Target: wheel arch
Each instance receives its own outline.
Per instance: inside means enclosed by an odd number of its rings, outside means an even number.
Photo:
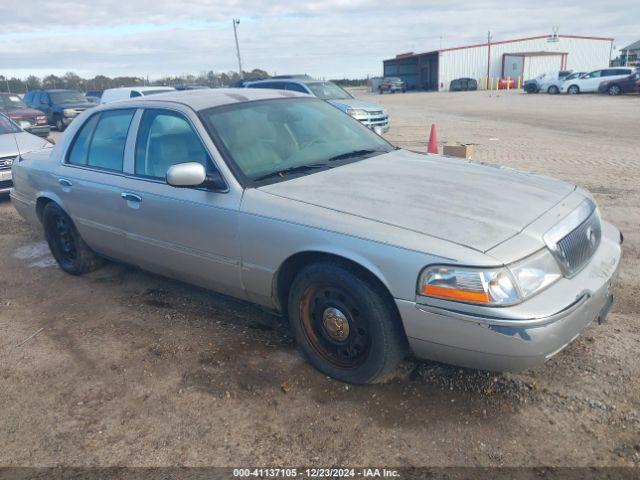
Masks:
[[[52,193],[42,193],[37,196],[35,207],[38,220],[42,223],[43,219],[43,215],[44,209],[48,203],[55,203],[66,212],[66,210],[60,198],[56,195]]]
[[[274,298],[277,304],[277,309],[286,316],[287,312],[288,298],[291,285],[297,273],[307,266],[314,263],[329,262],[337,263],[353,270],[376,286],[391,304],[400,318],[390,289],[382,273],[373,265],[362,258],[355,256],[351,258],[341,253],[313,249],[298,252],[290,256],[282,262],[274,275],[272,288]]]

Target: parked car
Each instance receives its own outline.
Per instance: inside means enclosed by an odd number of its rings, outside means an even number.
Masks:
[[[75,90],[54,89],[50,90],[34,90],[27,92],[24,98],[24,102],[31,107],[43,111],[47,117],[48,124],[55,126],[58,131],[63,131],[72,122],[74,118],[87,109],[95,107],[95,104],[89,102],[84,94]]]
[[[124,87],[108,89],[103,92],[100,101],[101,104],[124,100],[132,98],[170,92],[176,90],[172,87],[155,86],[143,86],[139,87]]]
[[[530,93],[537,93],[544,92],[550,94],[560,94],[560,89],[564,81],[578,78],[585,72],[573,72],[570,70],[560,70],[556,71],[546,72],[531,80],[526,80],[523,85],[525,92]]]
[[[566,93],[573,94],[597,92],[600,84],[604,81],[619,80],[635,73],[635,69],[627,67],[616,67],[614,68],[607,68],[593,71],[584,75],[579,78],[565,81],[561,87],[561,91]]]
[[[87,100],[93,103],[99,104],[100,102],[101,97],[103,93],[103,90],[89,90],[86,92],[86,96]]]
[[[477,90],[478,86],[477,81],[471,78],[459,78],[451,81],[449,91],[473,91]]]
[[[13,185],[11,168],[15,158],[22,154],[45,148],[50,148],[52,144],[41,138],[26,131],[16,123],[10,119],[7,115],[0,113],[0,196],[4,196],[9,192]]]
[[[378,87],[378,91],[381,95],[385,92],[394,93],[399,92],[406,93],[406,83],[401,79],[397,77],[385,77],[382,81]]]
[[[388,133],[390,126],[388,113],[381,105],[356,99],[340,86],[331,82],[302,78],[287,78],[257,81],[244,83],[244,88],[259,88],[285,90],[312,95],[328,102],[342,111],[348,114],[379,134]]]
[[[408,354],[474,368],[514,371],[543,363],[573,341],[594,319],[603,321],[611,304],[613,286],[620,262],[622,237],[615,227],[601,219],[593,197],[585,190],[559,180],[450,157],[422,154],[397,148],[324,101],[292,91],[221,89],[136,98],[125,102],[105,104],[83,114],[49,155],[33,152],[12,165],[15,185],[11,195],[17,211],[43,233],[61,269],[77,276],[99,267],[103,256],[241,298],[288,315],[298,343],[313,365],[324,373],[346,382],[371,383],[388,373]]]
[[[50,131],[50,127],[47,122],[47,118],[44,112],[30,108],[22,101],[18,95],[9,93],[0,93],[0,112],[5,114],[22,128],[26,131],[38,136],[45,138],[49,136]]]
[[[598,93],[607,93],[613,96],[620,95],[624,93],[633,93],[638,91],[638,85],[640,85],[640,72],[636,71],[635,73],[626,77],[619,79],[603,81],[598,88]]]
[[[208,89],[211,87],[200,85],[179,85],[175,87],[175,90],[180,90],[178,91],[187,90],[193,90]]]

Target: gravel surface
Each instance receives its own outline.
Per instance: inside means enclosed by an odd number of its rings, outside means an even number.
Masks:
[[[8,201],[0,201],[0,465],[112,465],[145,466],[175,465],[264,466],[305,465],[397,466],[640,465],[640,376],[638,315],[640,311],[640,159],[638,155],[640,96],[553,96],[510,93],[411,93],[379,96],[357,91],[356,96],[384,104],[392,116],[392,129],[386,137],[401,147],[425,150],[430,123],[437,123],[439,141],[474,143],[476,159],[556,176],[591,189],[605,217],[625,233],[624,257],[615,303],[607,324],[590,326],[578,340],[542,367],[518,374],[499,374],[457,368],[440,364],[406,362],[396,377],[379,386],[351,386],[330,379],[311,368],[297,351],[286,322],[252,305],[114,263],[83,278],[66,275],[55,266],[44,242],[20,219]]]

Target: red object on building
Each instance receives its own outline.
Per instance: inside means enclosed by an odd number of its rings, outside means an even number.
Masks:
[[[514,89],[516,84],[515,79],[511,78],[512,79],[507,79],[501,78],[498,84],[498,88],[499,90],[503,90],[508,88],[510,89]]]
[[[433,154],[439,154],[437,140],[436,125],[432,124],[429,138],[427,152]]]

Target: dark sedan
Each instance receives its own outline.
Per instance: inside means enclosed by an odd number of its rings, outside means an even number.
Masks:
[[[449,91],[474,91],[478,88],[476,80],[471,78],[459,78],[451,81]]]
[[[3,113],[26,131],[35,135],[45,138],[49,136],[50,130],[45,113],[39,110],[28,107],[20,98],[17,94],[7,93],[0,93],[0,113]]]
[[[626,93],[632,93],[636,92],[640,93],[640,71],[621,79],[610,80],[600,83],[598,90],[599,93],[606,93],[613,96],[620,95]]]

